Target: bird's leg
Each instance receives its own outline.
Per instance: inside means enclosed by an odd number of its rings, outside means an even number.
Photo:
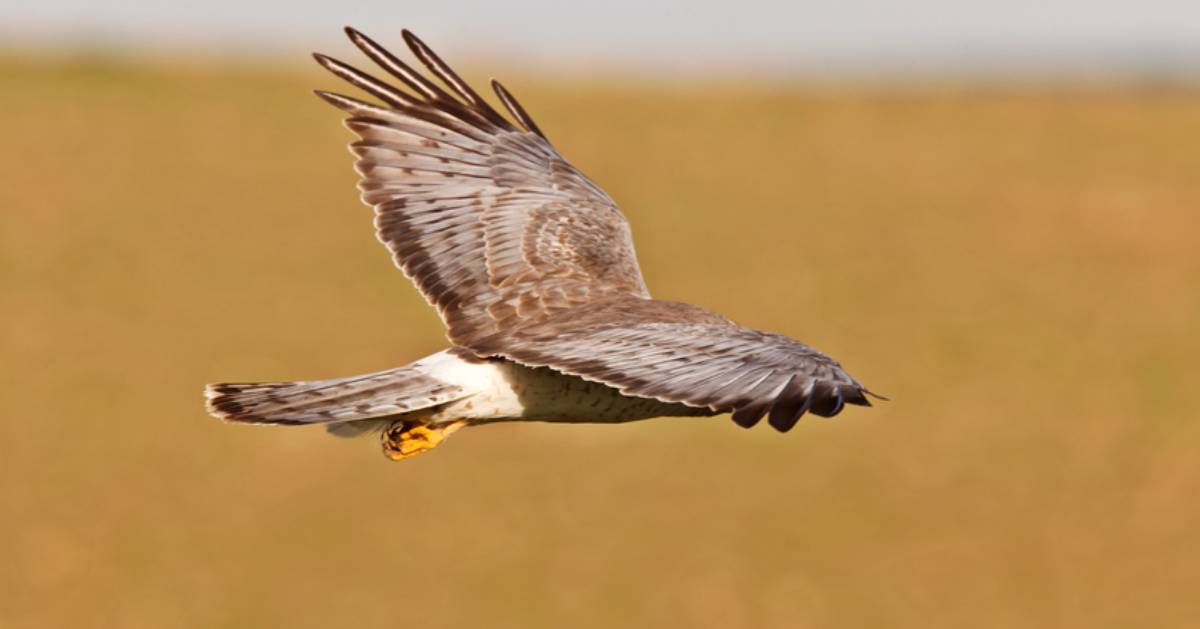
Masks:
[[[380,436],[384,455],[390,459],[396,461],[412,457],[434,448],[451,434],[466,425],[466,421],[460,419],[448,423],[428,424],[414,420],[399,420],[391,424]]]

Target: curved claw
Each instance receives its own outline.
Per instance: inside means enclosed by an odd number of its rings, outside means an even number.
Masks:
[[[381,443],[384,455],[390,460],[397,461],[418,455],[437,446],[450,435],[466,425],[465,419],[433,425],[411,420],[395,422],[381,433]]]

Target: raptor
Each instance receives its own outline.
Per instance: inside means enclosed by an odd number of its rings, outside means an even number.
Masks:
[[[385,455],[397,461],[429,450],[461,427],[501,421],[622,422],[666,416],[710,416],[729,413],[738,425],[749,428],[763,420],[785,433],[806,413],[831,418],[847,404],[869,406],[868,391],[830,357],[788,337],[742,327],[721,315],[693,305],[652,299],[640,273],[628,224],[611,197],[564,159],[509,91],[493,79],[491,86],[508,116],[497,111],[417,37],[405,30],[402,38],[426,72],[419,71],[357,30],[346,28],[350,40],[391,78],[384,80],[325,55],[313,55],[320,65],[375,100],[371,101],[324,91],[315,93],[348,116],[345,125],[360,138],[352,144],[362,201],[374,208],[376,233],[398,266],[442,317],[452,347],[407,365],[375,373],[318,381],[210,384],[205,390],[208,413],[231,422],[263,424],[324,424],[337,435],[379,434]]]

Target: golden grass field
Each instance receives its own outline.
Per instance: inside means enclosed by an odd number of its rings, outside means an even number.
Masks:
[[[726,419],[666,419],[618,426],[498,425],[465,431],[431,454],[399,464],[384,460],[374,440],[336,441],[319,430],[228,426],[204,415],[200,388],[215,380],[321,378],[392,367],[443,347],[441,324],[373,239],[369,209],[359,204],[339,113],[307,93],[337,82],[301,65],[21,58],[0,59],[0,173],[0,348],[2,356],[0,627],[1089,627],[1195,627],[1200,619],[1200,402],[1200,90],[1124,85],[904,85],[689,83],[512,77],[507,81],[562,152],[619,200],[633,226],[646,279],[655,295],[712,307],[747,325],[788,333],[838,357],[861,381],[894,400],[827,420],[806,418],[789,434],[739,429]]]

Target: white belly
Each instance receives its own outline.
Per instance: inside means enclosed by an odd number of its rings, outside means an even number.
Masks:
[[[556,372],[547,368],[529,368],[504,360],[475,361],[461,358],[449,350],[424,359],[418,363],[432,377],[461,386],[471,394],[433,409],[429,423],[440,423],[463,419],[478,423],[512,420],[529,420],[579,422],[622,422],[661,416],[712,415],[711,411],[649,399],[624,396],[611,387]]]

